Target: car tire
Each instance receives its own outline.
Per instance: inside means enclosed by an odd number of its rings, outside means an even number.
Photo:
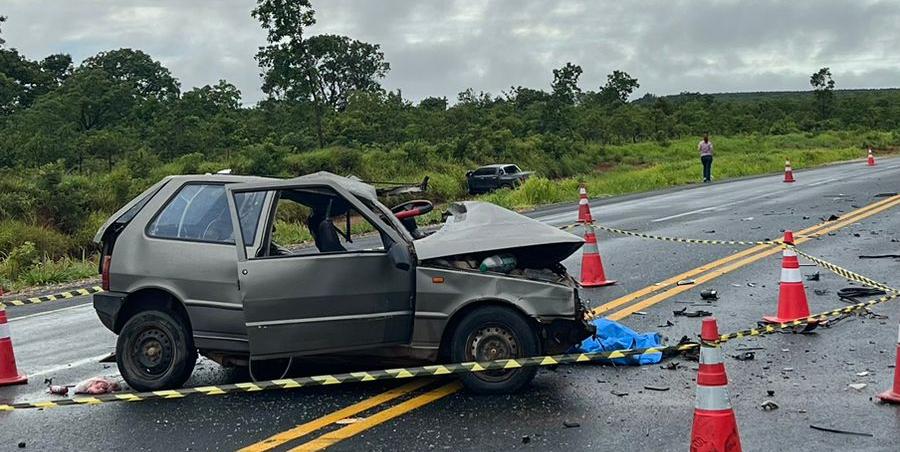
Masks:
[[[116,346],[116,359],[118,368],[123,378],[136,391],[149,391],[178,388],[182,386],[190,376],[194,368],[198,354],[189,328],[182,319],[167,312],[152,310],[138,312],[126,322],[119,334]]]
[[[517,358],[540,355],[540,345],[539,338],[534,326],[522,315],[511,309],[498,306],[488,306],[471,312],[464,317],[454,330],[450,345],[450,357],[453,363],[472,361],[486,361],[494,359]],[[463,374],[461,378],[466,388],[473,392],[483,394],[512,393],[521,389],[533,380],[537,372],[537,367],[524,367],[517,369],[498,371],[484,371]]]

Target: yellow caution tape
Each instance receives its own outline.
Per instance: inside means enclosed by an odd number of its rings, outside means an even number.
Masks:
[[[0,309],[4,309],[9,306],[21,306],[34,304],[38,304],[46,302],[59,301],[72,299],[76,297],[80,297],[102,292],[105,291],[99,286],[93,286],[57,293],[55,294],[23,299],[0,301]]]

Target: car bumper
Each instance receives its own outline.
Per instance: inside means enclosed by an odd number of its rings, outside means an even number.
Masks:
[[[111,331],[115,332],[116,319],[124,303],[127,294],[118,292],[101,292],[93,295],[93,304],[101,323]]]

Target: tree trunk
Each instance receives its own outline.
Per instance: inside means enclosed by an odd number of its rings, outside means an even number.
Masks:
[[[323,126],[323,110],[321,102],[316,101],[315,106],[316,125],[319,148],[324,148],[325,139],[324,135]]]

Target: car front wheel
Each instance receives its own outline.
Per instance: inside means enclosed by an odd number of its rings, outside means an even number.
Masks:
[[[484,361],[535,356],[540,353],[539,339],[534,327],[522,315],[510,309],[497,306],[492,306],[478,309],[468,314],[455,329],[450,348],[452,362]],[[516,369],[497,371],[485,371],[463,374],[462,381],[469,390],[478,393],[511,393],[519,390],[532,381],[537,372],[537,367],[525,367]]]
[[[163,311],[147,310],[136,314],[126,322],[119,334],[116,347],[117,366],[124,380],[136,391],[150,391],[181,387],[191,374],[197,359],[197,352],[189,329],[181,319]]]

